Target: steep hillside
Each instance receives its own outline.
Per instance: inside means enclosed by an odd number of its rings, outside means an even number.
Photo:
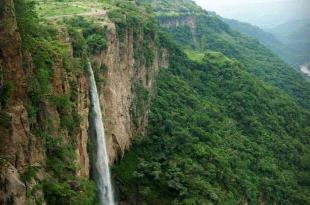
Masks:
[[[308,82],[297,72],[252,38],[246,37],[232,30],[217,17],[201,12],[196,15],[189,11],[176,13],[187,4],[195,6],[192,1],[170,3],[174,15],[165,15],[161,6],[167,2],[158,0],[152,2],[162,29],[172,35],[162,37],[160,42],[168,47],[169,59],[169,69],[161,70],[157,83],[157,95],[152,105],[147,135],[136,139],[130,152],[114,167],[113,172],[120,190],[121,201],[131,204],[190,204],[194,205],[209,204],[309,204],[308,162],[309,154],[309,125],[310,115],[308,107],[309,95]],[[173,44],[174,38],[179,45]]]
[[[295,53],[296,57],[295,56],[296,60],[294,61],[300,65],[310,61],[310,42],[309,38],[310,28],[310,19],[305,19],[307,20],[299,20],[287,23],[276,27],[270,30],[277,38],[291,50]]]
[[[4,0],[0,3],[0,204],[28,205],[107,205],[104,195],[113,194],[109,186],[96,178],[99,168],[106,175],[103,179],[110,182],[108,171],[110,163],[115,184],[116,202],[120,204],[149,204],[153,205],[176,204],[192,205],[213,204],[292,204],[309,205],[309,120],[310,83],[258,42],[235,31],[217,17],[204,11],[191,0],[48,0],[44,1]],[[107,152],[97,152],[106,143]],[[101,126],[98,130],[93,122],[95,118]],[[94,107],[94,92],[97,100]]]
[[[0,25],[0,126],[0,204],[57,204],[96,204],[96,188],[90,176],[92,160],[91,152],[93,146],[89,131],[91,125],[89,119],[93,115],[90,105],[87,60],[91,59],[101,101],[101,105],[104,109],[103,118],[105,123],[109,157],[111,163],[121,157],[130,146],[133,137],[144,133],[148,120],[148,113],[151,96],[155,93],[155,79],[160,67],[167,66],[166,52],[157,45],[157,26],[153,18],[144,7],[139,7],[133,3],[117,3],[93,1],[65,2],[48,1],[38,4],[25,0],[8,0],[1,2]],[[84,9],[78,11],[78,16],[73,12],[69,13],[76,5],[83,6]],[[52,14],[45,12],[49,7],[55,7]],[[42,10],[37,18],[36,10]],[[95,5],[96,11],[91,10]]]
[[[285,95],[249,74],[245,70],[237,61],[232,60],[217,52],[209,52],[198,62],[191,61],[179,50],[172,48],[169,52],[171,54],[169,70],[161,70],[158,80],[158,94],[151,109],[150,121],[148,135],[136,140],[133,148],[114,169],[115,176],[121,189],[120,197],[131,204],[228,204],[309,204],[309,184],[307,180],[309,166],[308,162],[309,154],[309,128],[310,113],[295,103],[293,99]]]
[[[296,68],[299,68],[299,66],[310,60],[309,55],[308,57],[309,50],[307,50],[308,46],[308,41],[309,25],[303,21],[299,23],[293,24],[295,23],[286,24],[278,27],[271,30],[274,34],[265,31],[257,27],[250,24],[241,22],[231,19],[227,19],[221,18],[226,23],[232,28],[242,33],[242,34],[256,38],[261,43],[265,46],[270,49],[276,54],[280,56],[283,60],[291,65]]]
[[[252,37],[256,39],[262,44],[271,50],[280,57],[284,61],[293,66],[297,68],[300,64],[296,62],[296,54],[293,52],[283,43],[272,34],[265,31],[256,26],[252,25],[248,23],[244,23],[233,19],[228,19],[222,18],[222,20],[226,23],[233,29],[247,36],[248,36]]]
[[[163,30],[171,34],[177,41],[181,45],[186,49],[202,51],[213,50],[221,52],[231,58],[237,59],[241,63],[242,63],[247,71],[268,83],[278,88],[296,98],[300,104],[309,109],[310,89],[309,91],[310,84],[301,73],[295,70],[266,48],[256,40],[250,37],[245,36],[233,30],[214,14],[205,12],[196,14],[191,14],[180,12],[173,15],[166,15],[162,12],[161,7],[154,6],[160,24]],[[171,10],[178,10],[187,5],[182,2],[179,2],[171,6]],[[193,2],[188,0],[186,4],[191,4],[191,7],[199,7]],[[153,2],[152,5],[157,4],[161,5],[163,1],[158,0]],[[143,0],[143,2],[148,2],[148,0]]]

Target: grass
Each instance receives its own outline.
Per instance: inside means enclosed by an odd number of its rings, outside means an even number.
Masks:
[[[73,3],[55,2],[51,2],[43,3],[43,2],[37,4],[37,11],[40,17],[49,17],[65,15],[78,14],[88,12],[90,12],[90,9],[76,5],[71,4]]]
[[[196,62],[201,63],[205,60],[203,59],[207,59],[209,63],[219,66],[221,66],[225,63],[228,62],[232,62],[231,59],[228,58],[221,53],[219,52],[209,51],[205,53],[202,53],[202,52],[185,49],[184,51],[189,59]]]
[[[76,15],[94,11],[96,11],[96,9],[101,9],[104,5],[105,7],[106,3],[99,2],[98,0],[91,0],[85,1],[79,0],[62,2],[58,2],[51,0],[41,1],[43,0],[35,0],[36,4],[36,10],[40,17],[51,17],[67,15]]]
[[[202,62],[205,55],[206,54],[197,51],[189,50],[184,50],[184,51],[189,59],[190,59],[197,62]]]
[[[204,57],[206,58],[208,62],[212,64],[220,67],[224,65],[226,63],[231,62],[233,61],[222,54],[223,53],[210,51],[206,53]]]

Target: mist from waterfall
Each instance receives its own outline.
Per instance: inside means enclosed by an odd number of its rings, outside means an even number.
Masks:
[[[95,134],[93,143],[95,148],[94,153],[93,168],[95,181],[97,188],[97,194],[99,199],[100,205],[115,205],[113,194],[109,164],[107,149],[106,144],[104,127],[102,119],[102,114],[100,106],[100,102],[95,79],[91,64],[88,60],[89,75],[92,109],[90,117],[91,117],[93,123],[94,133]]]

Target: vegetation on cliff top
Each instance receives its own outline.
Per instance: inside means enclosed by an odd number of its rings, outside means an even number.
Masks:
[[[161,46],[169,50],[169,69],[161,70],[157,82],[158,95],[153,99],[147,135],[136,139],[131,150],[120,163],[113,168],[113,174],[120,189],[120,198],[130,203],[196,205],[209,204],[259,204],[263,202],[267,204],[309,204],[309,131],[309,83],[277,57],[254,40],[233,31],[224,23],[215,16],[210,16],[190,0],[153,0],[151,6],[155,9],[159,21],[172,21],[192,15],[196,17],[197,29],[194,33],[189,26],[164,29],[170,36],[158,30],[157,23],[151,7],[145,5],[150,0],[128,1],[94,1],[89,4],[97,3],[107,10],[110,18],[116,25],[121,48],[131,28],[134,38],[134,53],[137,65],[151,65],[154,59],[153,46]],[[27,103],[32,132],[43,139],[46,147],[48,178],[40,186],[43,190],[47,204],[96,204],[95,189],[91,181],[76,176],[78,169],[75,159],[76,139],[73,137],[79,122],[76,107],[77,82],[74,77],[70,83],[71,92],[63,95],[57,94],[52,85],[53,68],[63,66],[68,73],[77,76],[83,72],[83,52],[97,54],[106,48],[106,30],[94,22],[81,17],[69,18],[62,26],[67,26],[74,50],[74,56],[69,56],[68,45],[61,40],[55,24],[42,25],[50,21],[36,18],[35,5],[25,0],[15,0],[18,25],[22,38],[24,52],[31,53],[34,64],[32,74],[29,78],[28,96]],[[53,129],[50,116],[40,113],[47,104],[53,106],[60,115],[60,126],[58,132],[67,132],[69,136],[65,141],[63,136],[51,137]],[[71,15],[72,10],[60,8],[57,0],[56,15]],[[137,84],[135,88],[141,97],[150,100],[147,92]],[[23,178],[27,182],[34,174],[35,170],[30,169]],[[7,104],[7,97],[0,102],[2,106]],[[9,96],[10,87],[8,84],[5,95]],[[0,115],[0,121],[5,121],[7,116]],[[74,7],[74,1],[63,1]],[[137,106],[144,106],[144,101],[138,101]],[[89,9],[84,3],[79,9]],[[183,45],[181,49],[174,40]],[[29,193],[31,198],[35,198],[34,193]],[[148,45],[155,40],[156,45]]]

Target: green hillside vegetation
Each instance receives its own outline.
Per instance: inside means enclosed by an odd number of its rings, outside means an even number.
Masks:
[[[297,62],[297,57],[295,52],[293,52],[283,43],[272,34],[265,31],[256,26],[252,25],[248,23],[241,22],[233,19],[229,19],[221,18],[224,22],[228,24],[231,28],[247,36],[252,37],[256,39],[262,44],[279,56],[284,61],[296,68],[301,64]]]
[[[167,48],[169,55],[169,68],[160,70],[157,82],[157,95],[152,99],[146,91],[137,85],[139,99],[136,109],[146,101],[152,101],[146,136],[135,136],[132,149],[111,170],[121,200],[128,204],[171,205],[216,205],[257,204],[306,205],[310,204],[310,183],[309,178],[310,160],[310,110],[310,82],[254,39],[243,35],[233,30],[216,16],[208,14],[190,0],[137,0],[109,0],[73,1],[69,0],[49,1],[40,1],[35,4],[26,0],[15,0],[18,28],[22,38],[23,52],[30,53],[33,60],[32,74],[29,78],[26,103],[32,132],[43,139],[47,160],[46,168],[48,179],[37,185],[36,189],[43,189],[45,202],[50,205],[92,205],[97,203],[95,186],[92,180],[76,176],[79,168],[75,161],[76,140],[73,136],[80,122],[74,102],[76,102],[77,82],[73,77],[70,83],[71,93],[67,95],[56,95],[52,85],[52,71],[59,59],[63,59],[63,65],[69,76],[76,76],[85,72],[86,56],[99,53],[107,48],[107,28],[95,21],[75,14],[92,11],[92,6],[96,5],[96,9],[105,9],[111,21],[115,23],[120,48],[124,48],[128,28],[132,31],[134,36],[134,48],[135,68],[145,65],[151,65],[154,60],[154,50],[147,42],[155,40],[157,48]],[[47,104],[53,105],[60,114],[60,131],[67,132],[69,136],[65,141],[63,136],[53,137],[48,134],[53,128],[51,124],[51,116],[40,116],[40,109]],[[197,21],[197,29],[194,33],[188,26],[160,30],[156,18],[161,22],[172,21],[193,15]],[[12,87],[9,83],[4,88],[4,99],[0,101],[1,106],[6,106]],[[27,183],[35,174],[36,168],[31,166],[22,178]],[[58,31],[62,29],[67,29],[70,39],[70,44],[62,41]],[[35,200],[38,205],[44,200],[36,197],[35,193],[27,193],[27,197]],[[65,19],[47,20],[55,15],[60,16],[67,15]],[[69,49],[72,42],[73,56],[69,55]],[[95,75],[97,84],[104,80]],[[1,121],[7,121],[8,116],[4,116]],[[95,74],[101,68],[94,68]],[[67,9],[62,9],[61,5],[66,5]],[[49,8],[56,8],[52,12]]]
[[[261,200],[268,204],[306,204],[310,203],[309,192],[308,172],[309,166],[309,128],[310,113],[298,105],[289,97],[247,73],[241,64],[217,52],[208,52],[202,61],[194,62],[186,58],[180,50],[173,48],[173,55],[170,59],[171,64],[169,70],[161,70],[158,80],[158,96],[154,99],[149,124],[148,135],[137,139],[133,148],[118,165],[114,167],[113,172],[118,183],[122,190],[121,197],[127,200],[144,202],[148,204],[182,204],[186,205],[219,204],[244,204],[247,200],[248,204],[259,204]]]
[[[193,14],[198,15],[202,15],[205,13],[203,9],[197,6],[194,1],[190,0],[138,0],[138,2],[140,2],[144,4],[149,5],[156,11],[157,15],[177,16],[182,15],[188,15]]]
[[[89,12],[90,10],[86,8],[71,4],[70,2],[68,3],[53,1],[46,2],[42,1],[38,1],[36,8],[39,15],[39,16],[44,17],[50,17],[62,15],[71,15],[78,14],[86,12]]]
[[[305,19],[307,20],[299,20],[287,23],[279,26],[275,28],[271,29],[271,31],[277,38],[281,40],[282,43],[286,45],[289,49],[295,53],[296,59],[296,64],[300,65],[305,63],[306,62],[310,61],[310,41],[309,37],[310,29],[310,19]]]
[[[184,51],[188,58],[192,60],[192,61],[201,62],[203,61],[205,55],[203,55],[205,54],[198,51],[191,50],[185,49]]]
[[[160,39],[160,43],[169,49],[170,57],[170,68],[161,70],[157,83],[158,95],[153,99],[147,136],[136,138],[132,149],[119,164],[113,168],[113,174],[120,189],[120,199],[131,203],[196,205],[209,204],[271,204],[309,204],[309,199],[309,146],[309,124],[310,114],[308,109],[309,95],[309,83],[297,72],[252,38],[241,35],[215,16],[200,13],[197,17],[197,29],[196,36],[192,36],[191,28],[187,26],[165,29],[182,47],[184,53],[164,35]],[[188,14],[166,15],[158,5],[166,1],[151,1],[160,22],[174,21],[188,16]],[[184,6],[184,1],[171,5],[173,12]]]
[[[284,61],[297,68],[302,64],[310,60],[309,51],[309,46],[308,35],[310,31],[310,27],[303,21],[299,23],[295,24],[291,23],[287,25],[282,25],[272,31],[274,34],[265,31],[257,27],[247,23],[240,22],[236,20],[221,18],[226,23],[232,28],[236,30],[245,35],[253,37],[265,46],[270,49],[276,54],[280,56]],[[275,34],[277,37],[276,39]]]
[[[214,14],[205,12],[204,15],[198,14],[200,15],[184,15],[180,12],[178,16],[171,16],[163,14],[159,11],[158,16],[159,23],[166,23],[181,20],[185,17],[192,16],[196,18],[196,31],[193,33],[191,28],[187,25],[175,27],[172,26],[163,28],[164,31],[170,33],[175,40],[186,49],[195,50],[202,52],[210,50],[221,52],[231,58],[238,60],[244,67],[247,71],[268,83],[280,89],[293,97],[304,107],[309,108],[310,102],[310,84],[301,73],[295,70],[278,57],[252,37],[245,36],[232,29]],[[171,7],[171,9],[175,10],[175,6],[181,5],[177,4]],[[195,6],[194,2],[191,6]]]

